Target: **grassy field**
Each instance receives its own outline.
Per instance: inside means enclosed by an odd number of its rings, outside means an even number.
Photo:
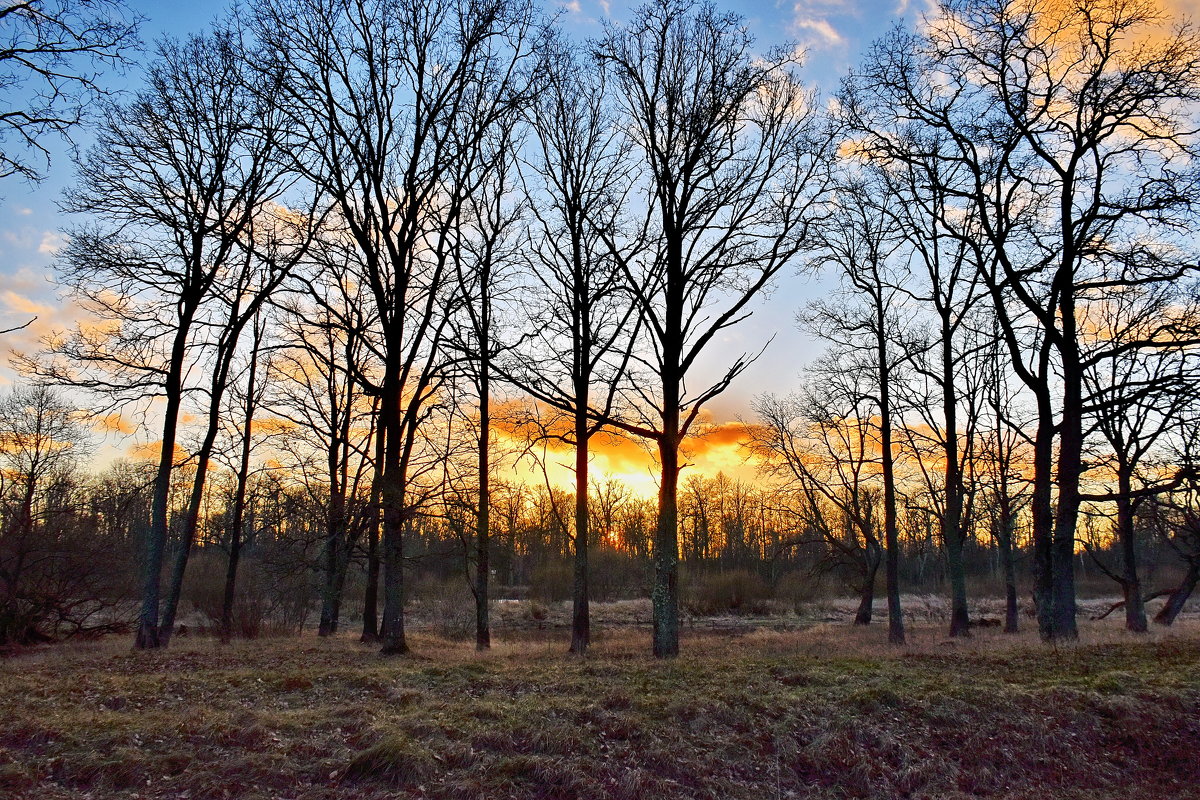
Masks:
[[[524,635],[479,656],[470,646],[417,635],[414,656],[388,660],[352,640],[280,639],[222,645],[206,639],[179,640],[166,652],[134,653],[126,640],[40,649],[0,661],[0,798],[64,798],[754,798],[1200,798],[1200,627],[1190,621],[1178,630],[1137,640],[1107,625],[1089,624],[1080,644],[1056,648],[988,631],[966,642],[947,642],[940,627],[916,628],[902,650],[884,645],[885,630],[822,626],[804,631],[758,631],[743,635],[690,632],[681,659],[666,663],[650,659],[644,630],[602,636],[586,660],[566,656],[561,635]]]

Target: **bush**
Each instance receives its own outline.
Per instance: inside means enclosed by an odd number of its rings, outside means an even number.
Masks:
[[[475,611],[474,596],[463,578],[441,578],[426,575],[418,577],[413,583],[409,594],[416,612],[434,634],[448,640],[459,641],[473,638],[475,634]]]
[[[530,577],[530,597],[541,601],[552,602],[570,599],[573,593],[573,566],[571,560],[548,560],[536,565],[532,570]]]
[[[827,576],[823,574],[815,574],[802,570],[795,570],[782,574],[776,582],[774,594],[775,600],[799,614],[806,606],[827,598],[830,595]]]
[[[645,561],[608,548],[593,546],[589,553],[589,596],[593,602],[607,602],[648,596],[650,590],[649,569]],[[573,598],[574,570],[573,556],[543,561],[532,568],[528,596],[546,602],[569,600]]]
[[[650,591],[650,575],[647,562],[612,549],[602,547],[593,549],[589,555],[589,584],[591,600],[600,601],[612,601],[626,599],[634,599],[648,596]]]
[[[131,589],[137,582],[122,544],[106,540],[74,519],[66,517],[24,535],[13,525],[0,532],[0,647],[32,644],[73,637],[87,637],[125,631],[131,628],[136,608]]]
[[[770,592],[765,582],[755,573],[742,569],[690,576],[684,583],[683,600],[684,608],[688,613],[699,616],[715,615],[727,613],[764,614],[770,612]]]
[[[299,634],[315,606],[315,591],[311,571],[285,567],[288,562],[264,557],[253,552],[242,555],[239,565],[233,605],[232,635],[241,638],[256,638],[262,635]],[[218,548],[206,548],[190,558],[182,595],[207,621],[204,627],[212,632],[220,629],[228,555]]]

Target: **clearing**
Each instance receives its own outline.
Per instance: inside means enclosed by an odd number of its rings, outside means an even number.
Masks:
[[[567,656],[562,631],[523,632],[486,653],[427,635],[413,636],[414,655],[387,660],[350,637],[273,639],[226,645],[205,638],[180,639],[166,652],[135,653],[126,640],[38,648],[0,662],[0,796],[16,798],[212,798],[312,800],[342,798],[916,798],[1200,798],[1200,626],[1190,619],[1171,630],[1134,638],[1107,624],[1084,623],[1081,643],[1055,648],[1038,643],[1034,635],[979,631],[970,641],[948,642],[941,626],[914,626],[905,648],[888,648],[884,626],[856,630],[842,625],[736,634],[691,630],[679,660],[659,663],[648,655],[648,634],[637,629],[600,634],[588,659]]]

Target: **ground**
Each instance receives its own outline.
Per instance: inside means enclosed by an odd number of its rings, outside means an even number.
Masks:
[[[966,641],[948,641],[941,625],[913,623],[907,647],[888,647],[885,628],[825,624],[797,630],[691,628],[676,661],[651,659],[647,632],[639,627],[602,631],[587,659],[568,656],[562,630],[516,630],[488,653],[426,634],[413,636],[414,654],[386,659],[352,637],[271,639],[223,645],[199,636],[177,641],[165,652],[133,652],[125,639],[39,648],[0,662],[0,797],[25,798],[444,798],[1071,798],[1200,798],[1200,626],[1191,620],[1141,638],[1125,633],[1111,620],[1084,623],[1080,643],[1051,648],[1029,634],[1006,636],[989,628]]]

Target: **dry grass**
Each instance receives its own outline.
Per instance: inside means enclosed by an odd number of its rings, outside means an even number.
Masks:
[[[1087,624],[1082,643],[1051,649],[1026,636],[980,633],[968,641],[948,642],[939,627],[915,628],[907,648],[890,648],[881,627],[863,631],[829,624],[802,631],[756,630],[740,635],[690,630],[682,659],[664,664],[649,657],[645,630],[602,635],[587,660],[568,657],[561,633],[502,641],[489,653],[426,636],[414,637],[416,655],[390,660],[350,640],[291,639],[223,646],[204,639],[184,641],[162,653],[133,653],[125,641],[42,649],[0,663],[0,797],[27,798],[422,798],[1112,798],[1178,798],[1200,796],[1200,627],[1190,620],[1172,633],[1135,638],[1108,624]]]

